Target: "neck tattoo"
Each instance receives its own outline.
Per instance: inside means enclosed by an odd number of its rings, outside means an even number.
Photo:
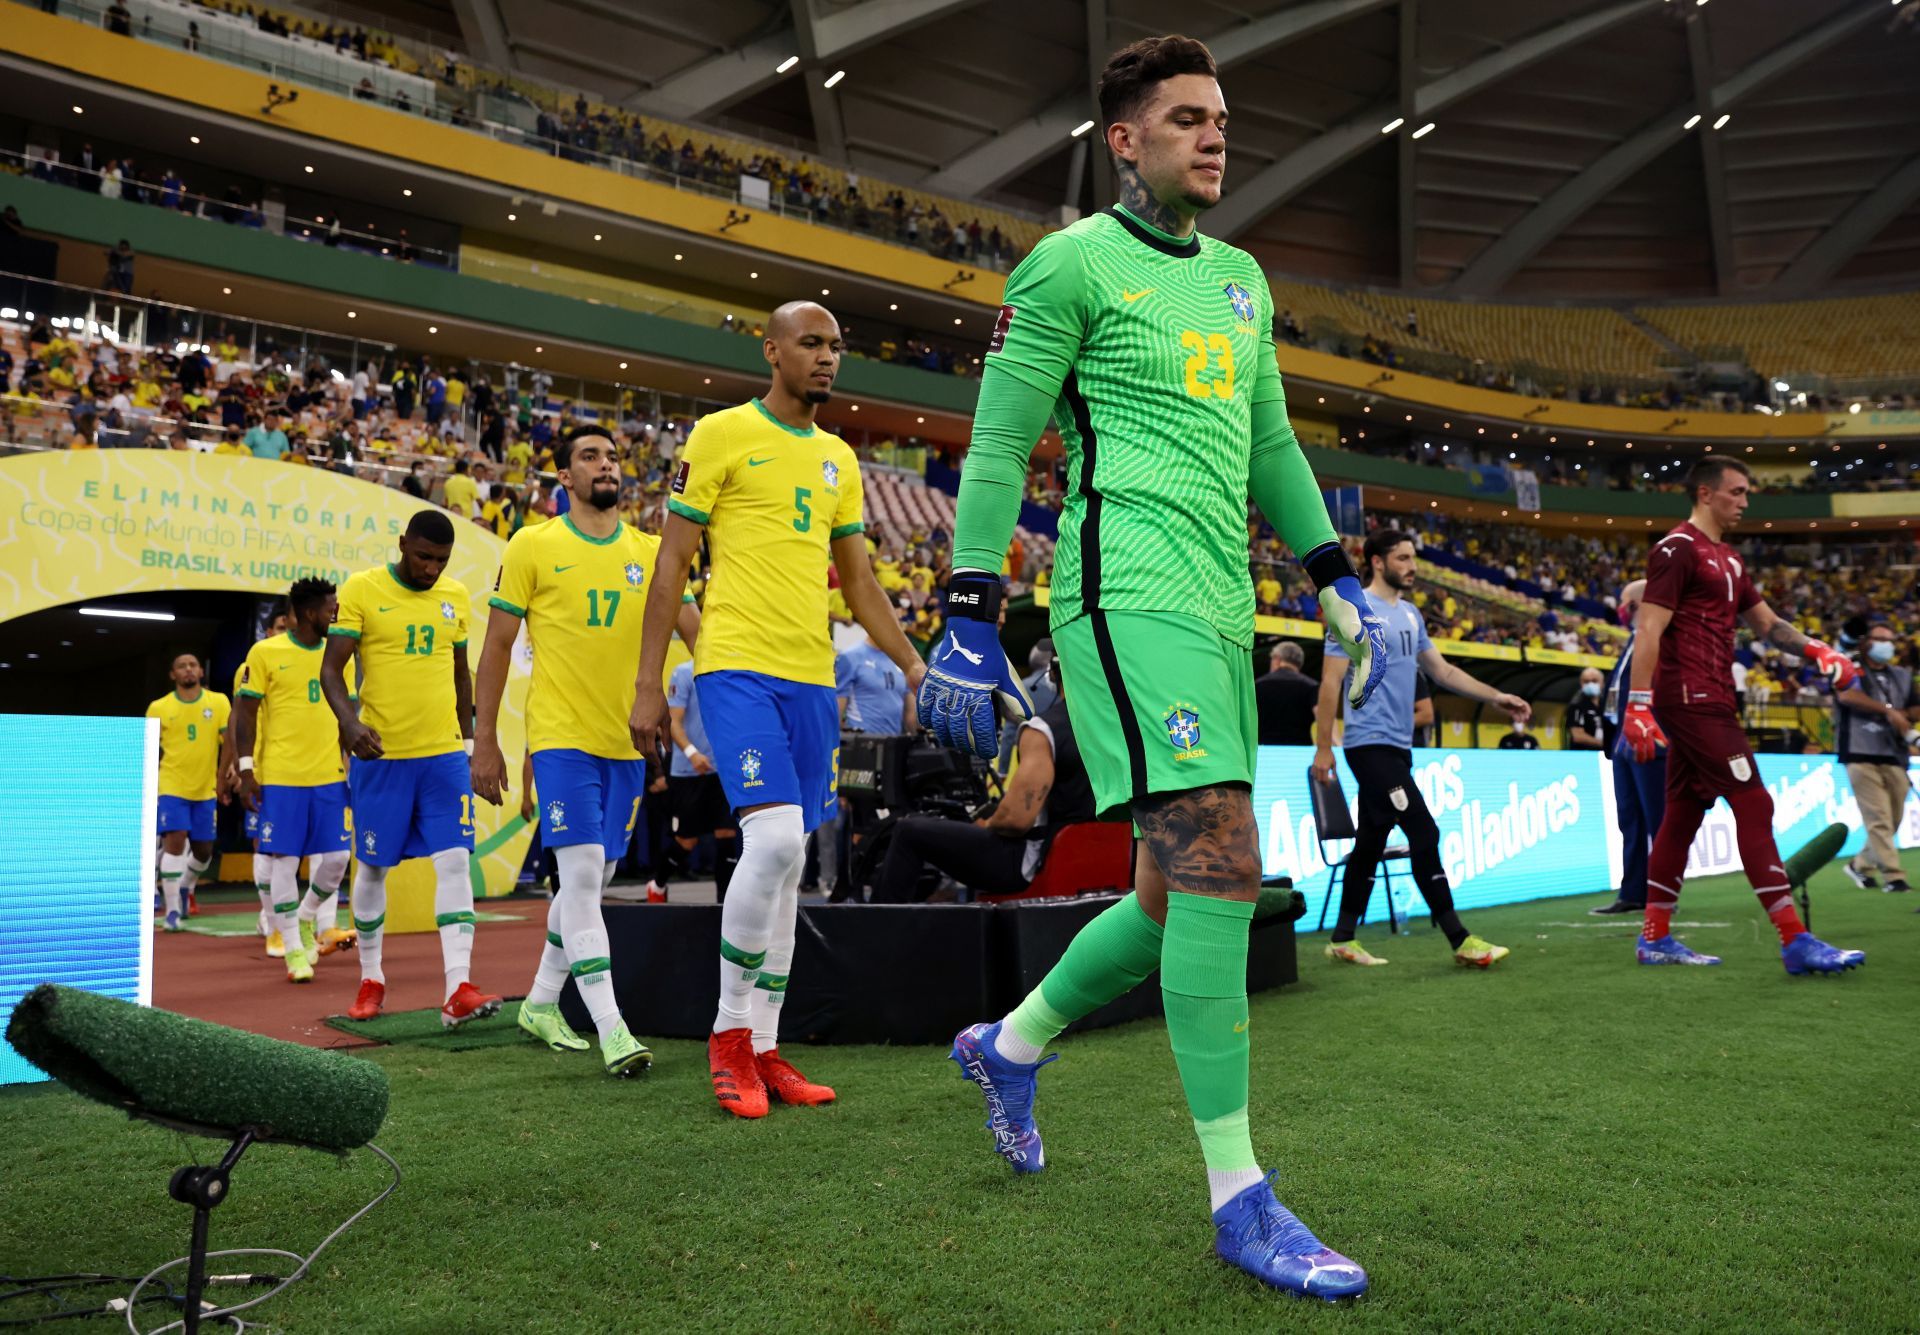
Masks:
[[[1131,164],[1122,161],[1117,164],[1117,182],[1119,190],[1119,203],[1138,219],[1174,237],[1184,238],[1194,230],[1194,216],[1185,214],[1162,202],[1149,190],[1137,169]]]

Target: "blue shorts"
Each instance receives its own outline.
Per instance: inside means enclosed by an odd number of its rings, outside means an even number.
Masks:
[[[258,825],[259,853],[297,857],[345,851],[351,846],[346,819],[346,784],[342,782],[312,786],[262,785]]]
[[[837,813],[837,769],[840,732],[836,695],[834,687],[801,683],[745,670],[718,670],[697,677],[701,717],[710,742],[709,751],[730,805],[736,809],[765,804],[794,804],[801,808],[805,830],[811,831]]]
[[[161,834],[177,831],[187,831],[190,842],[200,843],[210,842],[214,839],[217,801],[213,798],[196,801],[161,794],[157,804],[157,831]]]
[[[259,837],[259,827],[260,813],[256,811],[245,811],[244,816],[244,828],[245,836],[251,841],[257,841]]]
[[[437,756],[405,759],[352,759],[351,772],[354,851],[361,862],[378,867],[391,867],[406,859],[459,848],[473,849],[473,802],[468,758],[459,751]]]
[[[603,847],[609,862],[624,856],[630,844],[647,784],[645,760],[607,759],[575,749],[554,748],[533,753],[532,759],[537,805],[536,817],[543,847],[554,848],[597,843]]]

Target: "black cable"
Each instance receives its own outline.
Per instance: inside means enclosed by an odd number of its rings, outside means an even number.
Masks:
[[[116,1289],[137,1282],[137,1277],[101,1274],[70,1274],[36,1277],[0,1276],[0,1283],[24,1286],[0,1294],[0,1303],[42,1297],[62,1305],[59,1309],[27,1317],[0,1318],[0,1327],[22,1327],[56,1321],[113,1314],[117,1309],[111,1304],[88,1306],[72,1306],[67,1290],[110,1285]],[[182,1299],[168,1284],[163,1291],[143,1301],[177,1305]]]

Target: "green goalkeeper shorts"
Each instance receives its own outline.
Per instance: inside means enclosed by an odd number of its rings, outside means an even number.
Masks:
[[[1178,613],[1145,611],[1093,611],[1052,631],[1074,736],[1092,784],[1097,810],[1102,819],[1123,818],[1131,801],[1151,795],[1216,784],[1251,785],[1256,762],[1258,730],[1250,648],[1227,641],[1204,619]]]

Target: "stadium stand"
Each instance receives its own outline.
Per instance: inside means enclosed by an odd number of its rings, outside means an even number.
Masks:
[[[1829,394],[1895,389],[1908,396],[1920,391],[1920,346],[1915,346],[1914,331],[1920,324],[1920,293],[1904,293],[1779,303],[1644,306],[1635,313],[1705,360],[1726,360],[1730,354],[1771,379],[1783,379],[1796,390],[1825,387]]]

